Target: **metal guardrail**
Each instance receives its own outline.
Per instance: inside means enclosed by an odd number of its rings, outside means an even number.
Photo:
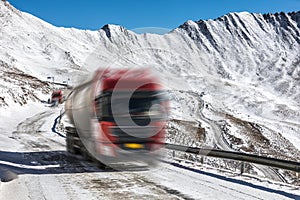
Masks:
[[[65,83],[53,82],[47,81],[47,83],[57,85],[63,86],[67,88],[70,88],[71,90],[72,86]]]
[[[192,147],[185,146],[166,143],[165,148],[172,150],[178,151],[195,154],[204,156],[220,158],[228,159],[246,162],[264,165],[272,167],[284,169],[289,170],[300,173],[300,162],[290,161],[272,158],[266,157],[250,154],[240,152],[228,151],[219,150],[215,149],[211,149]]]

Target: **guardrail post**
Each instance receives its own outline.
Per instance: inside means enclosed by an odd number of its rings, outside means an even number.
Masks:
[[[245,169],[245,162],[243,162],[241,163],[241,167],[240,174],[242,175],[244,173]]]
[[[201,164],[203,165],[204,163],[204,156],[201,156],[200,159]]]
[[[61,108],[60,113],[59,124],[61,124],[62,113],[62,109]]]

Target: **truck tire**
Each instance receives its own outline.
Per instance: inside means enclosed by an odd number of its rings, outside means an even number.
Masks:
[[[74,143],[73,136],[69,133],[67,133],[66,136],[66,144],[67,152],[72,153],[70,154],[75,154]]]
[[[81,154],[84,159],[84,160],[88,161],[92,161],[92,158],[86,148],[82,148],[81,150]]]

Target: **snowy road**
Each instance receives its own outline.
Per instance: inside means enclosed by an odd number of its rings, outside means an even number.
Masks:
[[[204,108],[204,102],[199,96],[196,92],[194,95],[198,102],[198,108],[199,110],[197,112],[199,119],[209,125],[210,127],[209,132],[210,130],[210,135],[213,135],[213,138],[215,143],[219,148],[223,150],[231,151],[233,150],[225,139],[222,133],[222,131],[219,125],[215,122],[207,118],[203,115],[202,111]],[[264,174],[266,178],[277,181],[285,181],[282,176],[282,175],[277,172],[273,169],[267,166],[259,165],[254,165],[256,168]]]
[[[1,188],[0,199],[100,199],[300,199],[300,192],[292,187],[277,183],[263,182],[245,177],[229,177],[229,175],[224,175],[191,168],[172,163],[161,163],[156,169],[140,171],[104,171],[99,169],[92,164],[81,160],[80,157],[72,157],[65,152],[65,143],[64,139],[51,131],[54,120],[59,114],[59,108],[51,109],[44,107],[37,113],[25,112],[20,116],[29,116],[14,125],[15,129],[9,134],[9,130],[3,132],[8,135],[1,138],[14,143],[14,147],[2,145],[0,153],[0,172],[1,178],[8,173],[18,175],[17,179],[7,182],[1,182]],[[6,128],[1,123],[1,130]]]

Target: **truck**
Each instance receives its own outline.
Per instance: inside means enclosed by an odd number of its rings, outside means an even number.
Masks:
[[[54,105],[61,104],[63,101],[63,91],[61,90],[54,90],[51,95],[51,98],[47,101],[50,101],[48,102]]]
[[[67,151],[72,154],[81,154],[85,159],[95,161],[102,166],[116,167],[113,164],[141,162],[148,164],[155,163],[160,150],[164,143],[166,122],[168,110],[168,101],[165,95],[164,87],[159,82],[156,75],[148,70],[142,69],[98,69],[90,79],[74,88],[70,93],[66,99],[65,106],[65,112],[68,117],[70,126],[66,126],[66,141]]]

